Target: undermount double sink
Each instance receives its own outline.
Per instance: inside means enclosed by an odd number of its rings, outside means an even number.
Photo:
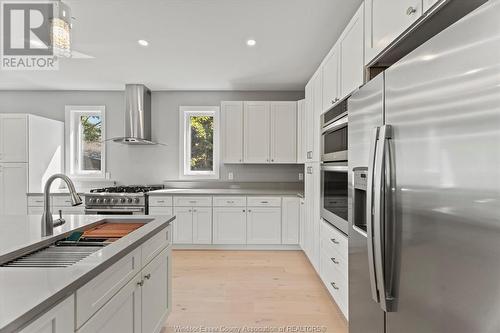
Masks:
[[[35,249],[4,262],[0,263],[0,267],[21,268],[62,268],[70,266],[76,263],[139,228],[151,220],[149,219],[104,219],[80,231],[75,231],[63,239],[56,240],[48,245],[43,245],[39,248]]]

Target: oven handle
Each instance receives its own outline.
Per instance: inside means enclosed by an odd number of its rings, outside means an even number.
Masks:
[[[347,126],[348,124],[348,116],[344,116],[346,117],[341,118],[325,127],[323,127],[322,134],[324,134],[332,132]]]
[[[100,209],[96,208],[85,208],[85,212],[145,212],[145,209],[143,208],[127,208],[123,209],[115,208],[116,209],[104,208]]]
[[[337,165],[333,166],[329,165],[324,165],[324,163],[321,167],[321,170],[326,171],[332,171],[343,172],[347,173],[348,171],[348,166],[343,166]]]

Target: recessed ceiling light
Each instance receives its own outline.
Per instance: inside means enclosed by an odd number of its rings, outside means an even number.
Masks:
[[[248,41],[246,42],[248,46],[255,46],[256,44],[256,40],[252,39],[248,39],[250,40],[246,40]]]
[[[137,41],[139,45],[144,46],[148,46],[149,44],[149,42],[145,40],[142,39]]]

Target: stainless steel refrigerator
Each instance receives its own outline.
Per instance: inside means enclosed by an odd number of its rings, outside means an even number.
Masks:
[[[500,333],[500,2],[491,0],[428,41],[362,87],[349,99],[349,333]]]

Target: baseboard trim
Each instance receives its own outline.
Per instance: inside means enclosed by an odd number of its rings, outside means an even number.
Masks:
[[[173,244],[173,250],[260,250],[264,251],[268,250],[281,250],[286,251],[295,250],[301,250],[299,245],[263,245],[246,244],[236,245],[220,245],[208,244],[204,245],[200,244]]]

